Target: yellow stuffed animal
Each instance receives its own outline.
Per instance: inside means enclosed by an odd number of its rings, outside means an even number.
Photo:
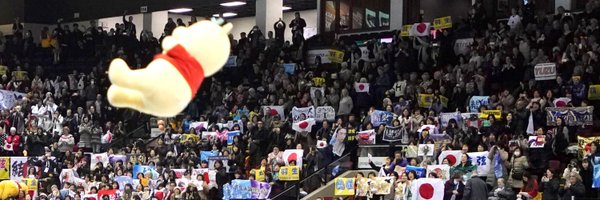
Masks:
[[[18,197],[20,191],[22,191],[27,192],[28,188],[26,184],[20,183],[16,181],[10,180],[5,180],[0,182],[0,198],[1,200],[5,200],[12,197]]]
[[[204,20],[187,27],[179,27],[174,30],[172,35],[164,38],[162,43],[163,53],[156,55],[154,60],[145,69],[131,70],[125,61],[117,58],[112,61],[109,68],[108,74],[112,84],[107,93],[107,97],[110,104],[116,107],[125,107],[134,109],[141,112],[161,117],[172,117],[183,111],[195,95],[205,77],[210,76],[219,71],[228,60],[230,51],[230,44],[228,35],[233,26],[229,23],[223,24],[222,19],[216,20],[211,21]]]

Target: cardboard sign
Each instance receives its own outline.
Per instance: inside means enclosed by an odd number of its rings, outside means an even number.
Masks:
[[[279,180],[284,181],[298,181],[300,176],[300,167],[298,166],[281,166],[279,172]]]
[[[481,112],[479,116],[481,120],[482,119],[488,119],[489,115],[493,115],[494,116],[496,120],[498,120],[502,119],[502,114],[501,110],[485,110]]]
[[[411,24],[407,25],[403,25],[400,33],[400,36],[404,37],[408,37],[410,34],[410,30],[411,30],[413,25]]]
[[[355,189],[354,187],[355,183],[355,179],[353,178],[336,178],[334,182],[335,187],[334,191],[334,195],[339,196],[350,196],[354,195]]]
[[[434,19],[433,23],[433,27],[436,29],[440,30],[443,29],[452,28],[452,20],[451,16],[444,16],[446,17],[442,17]]]

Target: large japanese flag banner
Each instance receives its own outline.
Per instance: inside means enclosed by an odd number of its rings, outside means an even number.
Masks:
[[[460,160],[462,155],[462,151],[458,150],[453,150],[449,151],[442,151],[438,158],[438,163],[441,164],[442,164],[444,159],[448,159],[448,164],[452,167],[456,166],[460,164]]]
[[[467,153],[468,157],[472,164],[477,166],[477,173],[483,175],[487,174],[490,169],[491,160],[488,157],[489,151],[484,151],[486,152],[475,152]]]
[[[303,150],[292,149],[288,149],[283,152],[283,156],[284,162],[286,165],[287,166],[293,160],[297,161],[296,162],[296,166],[302,166]]]
[[[444,182],[442,179],[432,178],[421,178],[413,181],[411,189],[412,195],[412,200],[436,200],[443,199],[444,195]]]

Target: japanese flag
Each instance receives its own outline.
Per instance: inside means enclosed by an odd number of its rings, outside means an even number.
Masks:
[[[365,92],[369,92],[369,90],[370,84],[368,83],[354,83],[354,85],[355,91],[360,93]]]
[[[444,182],[442,179],[432,178],[421,178],[413,181],[411,189],[412,194],[412,200],[438,200],[444,198]]]
[[[103,144],[107,144],[111,143],[112,139],[112,134],[110,130],[108,132],[101,137],[101,143]]]
[[[322,140],[318,140],[317,143],[317,145],[316,145],[318,149],[326,148],[328,145],[327,146],[327,141]]]
[[[286,165],[287,166],[293,160],[297,161],[296,162],[296,166],[302,166],[303,152],[303,150],[299,149],[288,149],[283,152],[283,156],[284,162]]]
[[[463,153],[459,150],[452,150],[450,151],[442,151],[438,158],[438,163],[441,164],[442,164],[444,159],[448,159],[449,165],[452,167],[459,165]]]
[[[309,118],[309,119],[304,120],[294,123],[292,129],[298,132],[310,132],[312,131],[312,127],[315,123],[315,121],[313,118]]]
[[[571,99],[566,97],[560,97],[562,98],[558,98],[553,101],[554,106],[557,107],[566,107],[569,102],[571,102]]]
[[[430,32],[431,28],[430,23],[415,23],[409,33],[409,36],[426,36],[430,35]]]

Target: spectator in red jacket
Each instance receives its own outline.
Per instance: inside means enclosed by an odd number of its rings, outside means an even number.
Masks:
[[[20,143],[21,138],[19,134],[17,132],[15,127],[11,127],[10,130],[10,134],[6,137],[4,149],[7,151],[8,155],[15,156],[19,156],[20,154]]]

